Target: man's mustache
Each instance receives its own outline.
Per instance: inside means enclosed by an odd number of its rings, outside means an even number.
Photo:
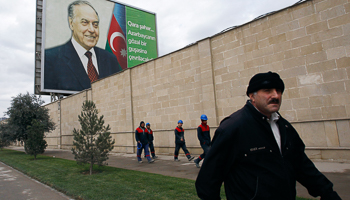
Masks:
[[[280,100],[279,102],[279,99],[274,99],[276,98],[272,99],[267,103],[270,104],[279,104]]]

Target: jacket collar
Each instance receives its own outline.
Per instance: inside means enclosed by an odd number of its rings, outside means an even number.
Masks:
[[[201,123],[201,124],[203,127],[207,127],[208,125],[209,124],[205,124]]]
[[[285,123],[285,120],[279,120],[284,118],[279,114],[281,113],[276,112],[278,118],[276,121],[279,127],[280,134],[281,138],[281,146],[282,154],[284,153],[285,149],[287,133],[286,130],[287,129],[289,128],[289,125]],[[267,122],[267,117],[261,113],[251,104],[250,100],[247,100],[245,107],[247,107],[254,117],[259,120]],[[276,146],[277,148],[277,144],[276,142]]]
[[[262,120],[265,121],[267,120],[267,116],[258,111],[255,107],[251,102],[250,100],[247,100],[245,107],[247,107],[253,115],[254,117]]]
[[[257,117],[263,120],[267,120],[268,118],[267,116],[263,114],[252,104],[250,100],[247,100],[247,101],[245,106],[249,108],[249,109],[252,113],[254,117]],[[273,120],[278,121],[279,118],[281,117],[279,113],[277,112],[276,112],[272,114],[271,117]]]

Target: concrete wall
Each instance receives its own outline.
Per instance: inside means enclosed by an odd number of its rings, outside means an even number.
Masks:
[[[72,148],[72,128],[79,128],[78,117],[84,100],[94,100],[100,113],[105,116],[105,123],[111,125],[113,136],[116,140],[115,152],[135,152],[134,131],[141,121],[150,122],[154,131],[156,151],[160,153],[174,153],[174,129],[181,118],[184,122],[186,142],[191,152],[197,154],[201,152],[196,135],[196,128],[200,122],[199,118],[202,113],[208,115],[212,135],[221,120],[242,107],[248,98],[245,94],[249,80],[255,73],[271,71],[279,73],[285,83],[281,113],[298,131],[307,146],[309,156],[313,158],[334,159],[350,159],[350,4],[348,0],[314,0],[299,4],[246,24],[234,29],[200,41],[190,46],[130,69],[93,83],[91,89],[47,105],[50,110],[50,114],[59,127],[47,136],[49,147],[56,148]]]

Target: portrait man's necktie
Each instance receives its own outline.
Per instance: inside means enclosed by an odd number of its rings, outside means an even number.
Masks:
[[[99,77],[96,69],[92,62],[92,53],[89,51],[88,50],[85,54],[88,58],[87,71],[88,69],[88,76],[91,82],[91,83],[97,80],[98,80]]]

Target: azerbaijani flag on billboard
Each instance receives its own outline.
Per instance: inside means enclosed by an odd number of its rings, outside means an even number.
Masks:
[[[126,69],[127,67],[127,45],[125,21],[125,6],[116,3],[114,7],[114,10],[112,16],[111,23],[109,29],[107,41],[105,50],[109,51],[114,54],[117,58],[120,65],[122,69]]]
[[[155,15],[144,11],[140,10],[116,3],[115,3],[112,17],[109,29],[108,36],[106,44],[106,50],[112,53],[116,56],[121,67],[123,69],[129,68],[150,60],[155,58],[158,56],[157,49],[156,32]]]

